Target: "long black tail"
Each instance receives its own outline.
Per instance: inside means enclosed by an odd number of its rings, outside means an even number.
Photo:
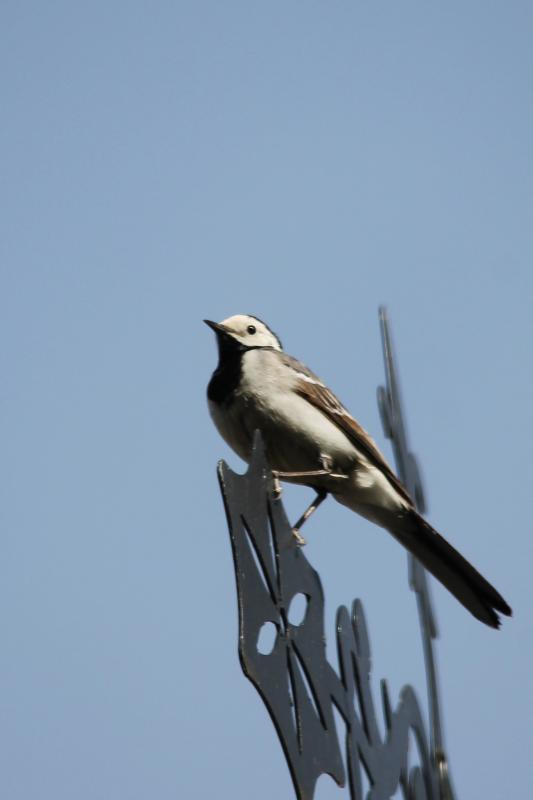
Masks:
[[[407,549],[477,618],[493,628],[499,628],[500,622],[497,611],[508,616],[512,616],[512,610],[495,588],[451,545],[414,510],[409,510],[397,517],[393,526],[389,518],[387,530]]]

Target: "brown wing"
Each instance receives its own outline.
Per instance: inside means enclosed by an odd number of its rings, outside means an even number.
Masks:
[[[404,486],[392,470],[380,452],[377,446],[369,435],[349,413],[330,390],[320,382],[318,378],[309,372],[303,379],[299,380],[295,389],[297,393],[318,409],[346,434],[355,446],[371,463],[385,474],[389,481],[402,497],[412,506],[413,502]]]

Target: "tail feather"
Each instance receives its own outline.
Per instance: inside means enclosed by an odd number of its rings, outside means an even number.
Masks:
[[[387,530],[407,549],[478,619],[490,626],[496,628],[500,627],[500,620],[496,611],[508,616],[512,616],[512,610],[503,598],[491,584],[451,545],[414,510],[410,509],[395,518],[394,525],[388,519]]]

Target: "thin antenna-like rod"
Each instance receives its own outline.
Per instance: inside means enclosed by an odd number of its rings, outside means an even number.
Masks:
[[[391,439],[394,456],[399,476],[421,513],[426,512],[426,507],[422,480],[417,462],[409,447],[401,400],[401,396],[387,312],[384,307],[380,307],[379,316],[384,360],[385,364],[386,387],[379,386],[377,391],[379,408],[385,435]],[[448,766],[444,748],[437,669],[433,642],[438,637],[438,632],[426,572],[416,558],[408,554],[409,572],[409,583],[416,596],[426,671],[430,730],[431,751],[438,771],[441,800],[454,800],[454,795],[448,770]]]

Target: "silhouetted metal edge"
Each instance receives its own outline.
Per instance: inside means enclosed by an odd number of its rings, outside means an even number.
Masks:
[[[426,510],[425,494],[418,461],[409,449],[407,431],[404,419],[400,388],[387,310],[383,305],[379,309],[379,316],[385,372],[386,387],[379,386],[377,392],[378,404],[385,436],[391,440],[396,464],[399,476],[414,500],[418,510],[423,514]],[[426,674],[432,757],[438,772],[441,800],[455,800],[444,744],[438,676],[433,642],[438,636],[438,630],[425,568],[409,553],[409,583],[416,595]]]

